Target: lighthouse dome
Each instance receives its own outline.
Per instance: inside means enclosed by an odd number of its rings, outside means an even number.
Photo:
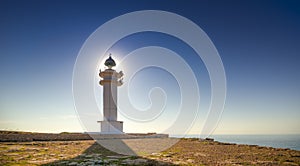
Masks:
[[[116,63],[115,62],[111,57],[110,55],[108,59],[106,59],[106,60],[104,64],[106,64],[104,65],[110,68],[114,66],[116,66]]]

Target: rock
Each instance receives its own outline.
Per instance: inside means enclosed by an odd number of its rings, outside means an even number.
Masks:
[[[149,160],[143,159],[136,159],[134,160],[133,160],[135,165],[140,165],[144,164]]]
[[[94,162],[92,161],[89,161],[85,162],[85,165],[94,165]]]
[[[99,157],[103,155],[101,154],[97,153],[92,155],[94,155],[94,157]]]
[[[128,158],[130,156],[107,156],[107,158],[117,159]]]
[[[91,158],[95,156],[92,155],[87,155],[84,157]]]
[[[75,166],[79,164],[76,162],[72,162],[67,165],[71,166]]]
[[[205,138],[206,141],[214,141],[214,139],[212,138]]]
[[[83,162],[77,165],[78,166],[85,166],[85,163]]]
[[[98,159],[99,160],[94,160],[94,163],[97,164],[103,164],[104,162],[103,161]]]
[[[107,162],[111,163],[112,162],[116,162],[120,160],[117,159],[106,159]]]
[[[66,165],[67,161],[63,161],[59,162],[59,164],[61,164]]]
[[[127,165],[133,165],[134,164],[134,160],[128,159],[126,159],[122,161],[122,164]]]
[[[185,162],[192,163],[194,163],[194,160],[193,159],[189,159]]]
[[[151,153],[151,155],[156,156],[161,156],[161,154],[159,153]]]
[[[183,161],[175,161],[174,164],[177,165],[187,165],[187,163]]]
[[[142,165],[148,162],[148,160],[140,158],[138,159],[126,159],[122,161],[122,164],[127,165]]]
[[[84,153],[83,153],[78,156],[84,157],[87,155]]]

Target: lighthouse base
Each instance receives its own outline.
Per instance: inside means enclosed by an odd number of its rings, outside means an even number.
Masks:
[[[100,122],[101,134],[124,134],[123,131],[123,122],[121,121],[98,121],[99,124]]]

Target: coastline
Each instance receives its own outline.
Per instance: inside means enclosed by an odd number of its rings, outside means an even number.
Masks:
[[[300,134],[214,134],[209,137],[213,138],[216,141],[230,143],[242,144],[251,145],[256,145],[268,147],[281,148],[287,148],[295,150],[300,150]],[[197,135],[185,135],[184,138],[201,138],[201,136]],[[173,135],[178,138],[182,138],[184,136],[180,135]]]

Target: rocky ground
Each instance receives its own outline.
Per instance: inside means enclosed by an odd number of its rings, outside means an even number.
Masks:
[[[120,155],[105,149],[94,141],[93,140],[77,141],[53,141],[31,142],[4,142],[0,143],[0,165],[300,165],[300,151],[256,146],[254,145],[238,145],[205,140],[193,139],[182,139],[170,148],[162,152],[149,154],[140,156],[134,156]]]

